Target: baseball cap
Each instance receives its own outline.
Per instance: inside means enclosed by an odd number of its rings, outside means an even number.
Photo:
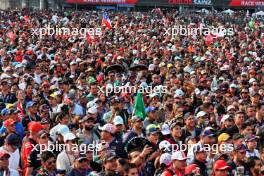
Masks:
[[[6,157],[9,158],[10,156],[10,155],[7,151],[3,150],[1,150],[0,153],[0,158]]]
[[[147,107],[146,109],[146,113],[149,113],[157,110],[157,108],[155,107]]]
[[[75,134],[74,134],[70,132],[68,133],[64,135],[63,134],[64,142],[75,140],[76,138]]]
[[[229,111],[233,109],[236,110],[235,106],[231,105],[230,105],[227,107],[227,111]]]
[[[160,142],[159,145],[159,149],[163,151],[170,152],[171,150],[171,146],[170,142],[166,141],[168,140],[164,140]]]
[[[33,121],[29,123],[28,126],[28,130],[32,132],[37,133],[41,130],[43,129],[43,127],[40,122],[37,122]]]
[[[105,124],[103,127],[99,127],[99,128],[101,131],[105,131],[109,133],[114,134],[116,129],[116,128],[113,124],[109,123]]]
[[[247,147],[243,144],[238,144],[240,145],[236,145],[234,148],[235,151],[246,151],[247,149]]]
[[[12,119],[8,119],[4,121],[3,124],[6,128],[7,127],[16,123],[16,121]]]
[[[26,105],[26,109],[27,109],[35,105],[37,103],[33,101],[29,101]]]
[[[223,123],[228,119],[232,118],[229,114],[225,114],[227,115],[224,115],[220,121],[221,125]]]
[[[41,105],[39,109],[40,109],[41,112],[44,112],[49,111],[49,106],[46,104],[42,104],[44,105]]]
[[[120,116],[115,116],[114,120],[113,121],[114,125],[123,125],[124,123],[123,118]]]
[[[9,115],[10,115],[10,110],[6,108],[4,108],[3,110],[2,108],[1,114],[2,116]]]
[[[11,145],[17,148],[21,146],[21,143],[20,136],[16,134],[9,134],[6,138],[6,142]]]
[[[183,97],[184,96],[184,92],[180,89],[177,89],[175,92],[174,97]]]
[[[226,133],[223,133],[218,136],[218,140],[219,144],[221,142],[228,141],[226,140],[230,139],[230,135]]]
[[[110,161],[113,159],[117,158],[116,154],[113,152],[107,152],[103,157],[103,159],[102,157],[103,162]]]
[[[90,108],[89,108],[87,112],[91,114],[96,114],[97,112],[97,108],[98,107],[94,106]]]
[[[226,161],[222,160],[218,160],[214,163],[213,168],[215,170],[224,170],[232,168],[231,167],[227,165]]]
[[[178,160],[182,161],[187,159],[187,158],[184,152],[180,151],[175,151],[177,152],[172,153],[171,160]]]
[[[49,133],[45,130],[40,130],[38,133],[39,138],[40,137],[44,137],[42,136],[48,135],[49,137]]]
[[[75,160],[79,162],[79,161],[83,161],[86,160],[87,162],[87,158],[85,154],[80,153],[78,156],[78,158],[77,156]]]
[[[161,128],[161,131],[162,135],[167,135],[171,133],[170,130],[170,128],[168,124],[166,123],[164,123]]]
[[[146,129],[146,133],[147,135],[154,134],[158,132],[157,127],[156,125],[152,124],[151,124],[147,126]]]
[[[162,164],[166,164],[164,165],[169,166],[171,164],[172,160],[172,155],[168,153],[163,153],[160,157],[160,161],[159,159],[161,165]]]
[[[56,131],[57,135],[58,134],[64,135],[70,132],[69,127],[66,125],[59,125],[59,126]]]
[[[232,138],[234,140],[236,140],[244,138],[245,137],[238,133],[235,133]]]
[[[197,118],[205,116],[207,113],[203,111],[199,111],[201,112],[198,112],[196,116],[197,116]]]
[[[215,134],[213,130],[211,129],[204,129],[204,130],[201,134],[201,136],[207,137],[211,137],[215,136]]]
[[[133,117],[132,115],[131,121],[133,122],[142,121],[142,120],[139,116],[135,115]]]
[[[245,141],[246,142],[248,142],[259,139],[259,137],[255,135],[248,135],[250,136],[246,136]]]

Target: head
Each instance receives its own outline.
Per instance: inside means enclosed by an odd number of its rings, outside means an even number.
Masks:
[[[9,160],[10,156],[6,151],[0,151],[0,171],[4,171],[4,170],[8,169],[9,164]]]
[[[227,165],[226,161],[222,160],[218,160],[214,163],[213,167],[213,171],[215,176],[228,176],[228,172],[230,168],[231,167]]]
[[[141,130],[143,126],[143,122],[141,118],[137,116],[133,116],[131,120],[132,121],[132,125],[134,129],[138,129]]]
[[[240,145],[235,146],[233,153],[233,158],[234,156],[233,160],[239,163],[244,161],[246,156],[246,146],[242,144],[238,144]]]
[[[137,166],[133,163],[128,163],[124,165],[125,176],[138,176],[139,174],[139,172]]]
[[[115,154],[110,153],[106,153],[104,157],[103,155],[103,166],[105,171],[116,171],[117,167],[117,156],[116,158]]]
[[[172,137],[176,138],[177,139],[181,138],[182,134],[181,125],[181,123],[177,122],[179,123],[176,122],[170,125],[171,133]]]
[[[87,131],[91,131],[93,128],[95,123],[94,118],[87,116],[86,116],[83,121],[85,131],[86,130]]]
[[[185,152],[179,151],[177,151],[173,153],[171,158],[172,160],[172,164],[173,168],[181,171],[184,171],[184,169],[186,166],[186,159],[187,159],[184,153]]]
[[[259,175],[261,170],[262,164],[261,160],[257,157],[255,156],[251,157],[250,156],[248,163],[250,170],[251,173],[257,175]]]
[[[43,151],[40,156],[41,160],[41,162],[42,166],[50,172],[55,171],[56,167],[56,159],[54,154],[50,151]]]
[[[234,121],[237,126],[241,126],[244,121],[245,117],[245,114],[241,111],[240,111],[235,114],[235,118]]]
[[[195,126],[194,116],[190,114],[186,115],[185,116],[185,124],[187,128],[189,127],[190,128],[194,128]]]
[[[109,123],[105,124],[100,130],[101,130],[101,140],[103,140],[107,142],[111,141],[113,138],[116,130],[114,125]]]
[[[74,166],[76,169],[85,170],[86,169],[88,165],[88,161],[86,157],[87,156],[79,156],[76,160],[75,159]]]

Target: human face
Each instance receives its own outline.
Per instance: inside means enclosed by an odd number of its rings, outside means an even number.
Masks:
[[[215,176],[227,176],[228,174],[228,170],[216,170],[215,172]]]
[[[148,138],[150,142],[154,143],[152,144],[157,144],[159,136],[158,133],[152,133],[154,134],[150,134]]]
[[[254,127],[252,126],[248,126],[242,131],[244,132],[242,132],[244,136],[250,135],[253,134],[254,130]]]
[[[0,159],[0,170],[6,170],[8,168],[9,164],[9,157],[3,157],[1,158]]]
[[[82,159],[78,161],[77,162],[77,168],[82,169],[86,169],[86,168],[88,164],[88,163],[87,159]]]
[[[52,157],[47,160],[48,161],[43,162],[43,166],[49,171],[54,171],[56,168],[56,159],[53,157]]]
[[[200,152],[197,152],[196,157],[200,162],[205,162],[207,158],[207,153],[204,151]]]
[[[127,176],[138,176],[139,175],[138,170],[137,168],[132,168],[130,169],[129,170]]]
[[[240,162],[245,160],[246,152],[247,151],[244,150],[240,151],[236,151],[237,153],[237,160]]]
[[[43,144],[47,145],[49,140],[48,134],[44,134],[46,135],[42,135],[39,139],[39,144]]]
[[[235,117],[235,124],[237,125],[241,125],[243,123],[244,119],[244,115],[242,114],[237,114]]]
[[[172,136],[175,138],[180,138],[182,134],[182,131],[180,126],[178,125],[176,125],[171,131]]]
[[[116,171],[117,165],[116,159],[111,159],[113,160],[106,161],[104,164],[105,170],[107,171],[111,170],[109,171]]]
[[[186,126],[194,127],[195,125],[194,117],[193,116],[189,116],[186,120]]]
[[[107,141],[111,138],[111,134],[110,133],[106,131],[102,131],[101,134],[101,139]]]
[[[247,115],[250,117],[255,117],[256,113],[256,112],[255,108],[251,108],[251,107],[247,109]]]
[[[174,160],[173,163],[174,168],[177,168],[179,170],[184,170],[184,169],[186,165],[186,160]]]

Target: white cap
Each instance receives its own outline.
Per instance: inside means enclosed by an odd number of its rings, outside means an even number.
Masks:
[[[175,92],[174,97],[180,97],[184,96],[184,92],[180,89],[177,89]]]
[[[233,83],[230,85],[230,88],[237,88],[237,85]]]
[[[249,84],[253,84],[251,83],[256,82],[256,79],[255,78],[251,78],[249,81]]]
[[[154,64],[150,64],[148,68],[149,71],[153,71],[155,69],[155,65]]]
[[[110,132],[108,133],[114,134],[116,129],[116,128],[113,124],[109,123],[105,124],[103,127],[99,127],[100,130],[103,131]]]
[[[182,151],[177,151],[173,153],[171,159],[174,160],[181,160],[179,161],[183,160],[186,160],[187,158],[184,152]]]
[[[198,111],[197,118],[205,116],[207,113],[203,111],[200,111],[199,113]]]
[[[87,108],[88,109],[94,106],[96,106],[96,103],[93,101],[89,101],[86,106]]]
[[[93,107],[89,108],[87,112],[91,114],[96,114],[97,112],[97,107],[95,106],[91,106]]]
[[[70,132],[68,133],[63,136],[64,138],[64,142],[69,141],[76,139],[76,136],[72,133]]]
[[[233,105],[229,105],[227,108],[227,112],[228,111],[232,109],[236,109],[237,108]]]
[[[160,150],[164,150],[165,149],[170,150],[171,146],[170,142],[166,141],[168,140],[164,140],[159,143],[159,148]]]
[[[71,60],[70,65],[73,65],[76,64],[74,65],[78,64],[74,61],[72,61]]]
[[[67,125],[59,125],[59,126],[56,131],[57,134],[65,135],[66,134],[70,132],[70,131]]]
[[[166,123],[164,123],[161,128],[162,135],[167,135],[171,133],[170,130],[169,125]]]
[[[160,157],[160,164],[166,164],[164,165],[169,166],[170,165],[172,161],[171,156],[172,158],[171,154],[167,153],[163,153]]]
[[[114,125],[123,125],[124,123],[123,118],[120,116],[115,116],[114,120],[113,121]]]
[[[229,117],[230,119],[230,115],[228,114],[227,114],[223,116],[220,122],[221,124],[225,122]]]

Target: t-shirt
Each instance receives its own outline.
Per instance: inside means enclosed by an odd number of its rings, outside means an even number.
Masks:
[[[35,147],[36,148],[32,150],[27,159],[27,167],[32,167],[33,169],[34,170],[40,167],[41,166],[40,151],[41,153],[40,149],[40,145],[38,145]]]
[[[75,159],[74,155],[67,154],[66,151],[62,151],[58,156],[56,162],[56,166],[57,170],[66,170],[67,172],[73,168],[71,167],[73,164]]]
[[[2,147],[0,147],[0,151],[4,151],[8,152],[10,156],[9,161],[9,168],[12,169],[17,170],[19,167],[20,156],[19,151],[18,149],[14,150],[16,151],[12,153],[10,152],[9,152]]]

